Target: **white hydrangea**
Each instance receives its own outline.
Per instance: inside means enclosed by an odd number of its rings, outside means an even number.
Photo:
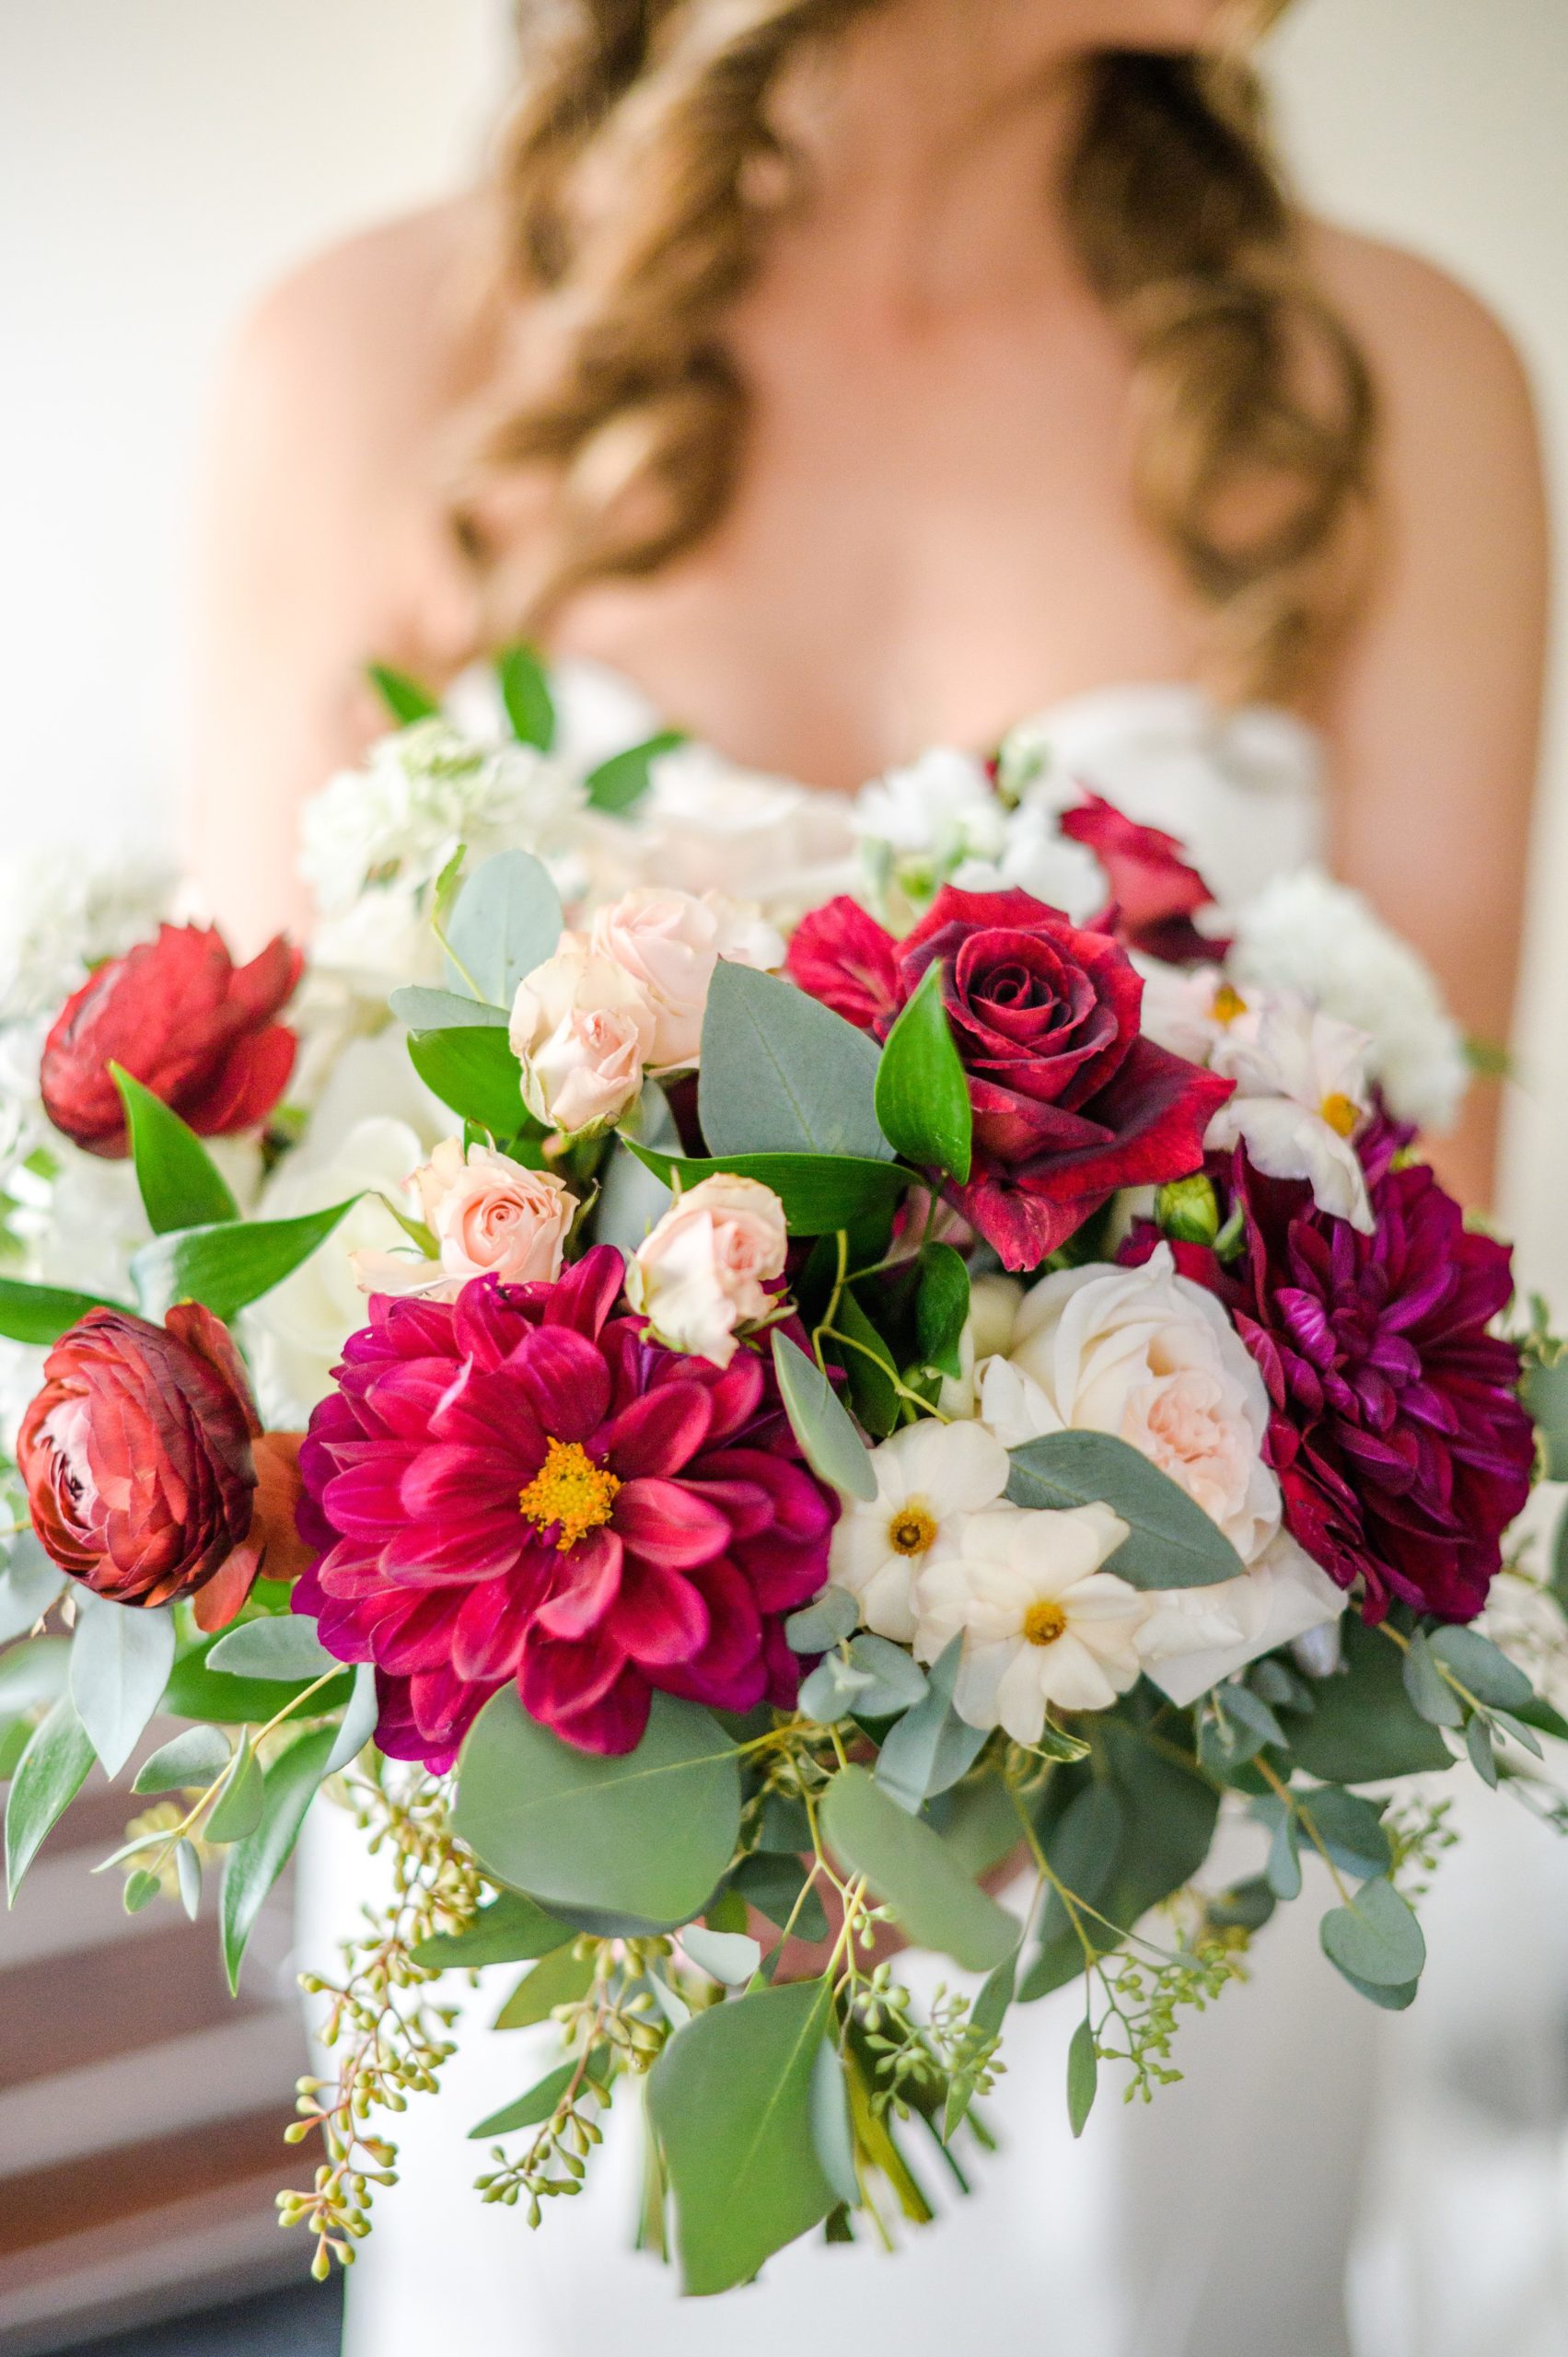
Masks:
[[[8,860],[0,870],[0,1022],[29,1016],[53,1016],[96,962],[121,954],[151,935],[170,906],[174,882],[173,871],[157,859],[122,850],[93,857],[76,842],[59,842]]]
[[[1369,1068],[1395,1117],[1427,1130],[1442,1130],[1453,1123],[1466,1089],[1468,1071],[1461,1031],[1444,1005],[1436,982],[1415,951],[1383,923],[1361,894],[1330,879],[1320,869],[1307,867],[1276,877],[1237,917],[1229,970],[1242,990],[1249,983],[1299,993],[1370,1038]]]

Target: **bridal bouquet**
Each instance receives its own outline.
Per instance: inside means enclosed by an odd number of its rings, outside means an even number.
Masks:
[[[215,931],[164,923],[127,941],[120,905],[39,933],[76,966],[62,1004],[19,957],[3,1026],[9,1152],[0,1331],[13,1339],[15,1536],[1,1590],[0,1736],[10,1892],[97,1761],[153,1801],[117,1855],[133,1910],[220,1877],[217,1936],[233,1982],[260,1907],[324,1786],[392,1861],[392,1893],[321,1998],[329,2074],[303,2081],[295,2138],[321,2140],[314,2180],[280,2205],[345,2260],[396,2161],[387,2119],[437,2084],[459,1992],[483,1965],[522,1968],[497,2022],[552,2041],[487,2120],[482,2194],[528,2212],[580,2189],[611,2099],[644,2103],[649,2139],[642,2232],[702,2294],[746,2282],[786,2242],[930,2216],[923,2163],[966,2183],[1014,2008],[1078,1984],[1065,2098],[1081,2131],[1106,2067],[1143,2097],[1167,2079],[1180,2010],[1216,2000],[1275,1908],[1313,1892],[1327,1963],[1376,2006],[1409,2004],[1425,1957],[1413,1903],[1448,1836],[1433,1779],[1461,1760],[1552,1819],[1564,1812],[1537,1762],[1568,1724],[1537,1688],[1562,1639],[1555,1589],[1510,1535],[1538,1469],[1563,1469],[1561,1354],[1539,1313],[1510,1333],[1510,1254],[1461,1214],[1413,1144],[1458,1099],[1461,1050],[1423,970],[1353,896],[1307,872],[1222,911],[1179,843],[1066,778],[1026,731],[989,764],[941,751],[849,802],[743,775],[669,734],[574,752],[545,673],[519,650],[500,669],[508,737],[465,735],[407,680],[382,675],[401,726],[311,811],[306,860],[323,908],[309,973],[282,940],[238,968]],[[1255,1853],[1240,1881],[1204,1873],[1223,1813]],[[900,1965],[906,1943],[949,1960],[949,1981],[919,2004]]]

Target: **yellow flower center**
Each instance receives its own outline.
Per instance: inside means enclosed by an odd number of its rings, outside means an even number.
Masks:
[[[1049,1600],[1036,1603],[1029,1608],[1024,1619],[1022,1632],[1028,1643],[1038,1646],[1048,1646],[1055,1642],[1066,1631],[1068,1624],[1067,1615],[1060,1604]]]
[[[1222,982],[1214,993],[1211,1006],[1211,1019],[1226,1027],[1248,1011],[1246,999],[1228,982]]]
[[[557,1549],[565,1552],[589,1531],[609,1522],[621,1483],[615,1475],[594,1463],[580,1444],[548,1437],[546,1457],[535,1477],[519,1494],[519,1511],[543,1533],[558,1526]]]
[[[923,1504],[910,1501],[894,1514],[888,1524],[888,1540],[896,1553],[907,1557],[923,1553],[930,1548],[937,1535],[937,1526],[935,1519]]]
[[[1342,1138],[1348,1139],[1353,1132],[1361,1118],[1361,1109],[1347,1096],[1340,1092],[1332,1092],[1324,1097],[1319,1108],[1320,1117],[1328,1126]]]

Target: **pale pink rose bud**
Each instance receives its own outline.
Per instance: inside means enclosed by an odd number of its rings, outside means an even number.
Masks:
[[[655,1015],[655,1036],[649,1064],[662,1071],[697,1063],[703,1026],[713,972],[720,958],[767,968],[782,964],[785,946],[781,935],[755,911],[711,892],[701,898],[676,888],[639,887],[600,909],[593,919],[589,939],[592,951],[620,966],[642,989]]]
[[[773,1305],[766,1285],[784,1274],[788,1233],[782,1202],[768,1187],[741,1177],[718,1173],[680,1196],[646,1237],[626,1269],[625,1292],[630,1305],[647,1318],[653,1336],[668,1347],[701,1356],[722,1367],[728,1366],[737,1348],[737,1328],[767,1316]]]
[[[418,1254],[362,1251],[352,1254],[356,1278],[365,1291],[453,1300],[468,1281],[491,1271],[510,1284],[553,1280],[560,1272],[565,1237],[578,1203],[563,1180],[552,1174],[528,1168],[500,1152],[474,1144],[465,1153],[459,1140],[444,1141],[415,1176],[424,1222],[439,1248],[435,1260]]]
[[[529,1111],[567,1138],[598,1132],[610,1125],[638,1094],[654,1039],[655,1017],[644,991],[622,968],[569,937],[569,945],[527,976],[517,992],[509,1025],[510,1042],[522,1065],[522,1094]]]

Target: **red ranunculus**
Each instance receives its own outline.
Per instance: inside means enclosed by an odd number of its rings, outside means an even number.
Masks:
[[[1364,1144],[1375,1228],[1367,1237],[1316,1208],[1307,1185],[1260,1177],[1238,1153],[1211,1166],[1227,1202],[1238,1200],[1245,1213],[1245,1251],[1227,1268],[1207,1248],[1176,1245],[1179,1266],[1221,1298],[1263,1376],[1273,1409],[1266,1452],[1281,1483],[1286,1528],[1342,1587],[1360,1585],[1364,1617],[1377,1623],[1396,1598],[1443,1620],[1469,1620],[1482,1608],[1501,1562],[1501,1538],[1527,1498],[1534,1455],[1534,1427],[1518,1397],[1520,1357],[1516,1347],[1490,1329],[1512,1295],[1511,1253],[1495,1240],[1465,1229],[1459,1209],[1425,1165],[1393,1166],[1400,1132],[1379,1122]],[[1136,1237],[1126,1257],[1141,1258],[1154,1239],[1148,1230]]]
[[[274,1019],[298,981],[302,958],[280,935],[250,964],[238,969],[215,929],[163,924],[156,938],[99,967],[69,1000],[49,1033],[41,1064],[41,1088],[45,1109],[57,1129],[90,1152],[115,1158],[129,1152],[123,1110],[110,1066],[117,1062],[203,1136],[233,1133],[260,1124],[278,1102],[292,1070],[296,1044],[294,1032]]]
[[[801,987],[863,1028],[883,1039],[934,958],[942,963],[947,1016],[970,1082],[975,1152],[969,1185],[948,1189],[951,1199],[1012,1270],[1036,1268],[1119,1189],[1174,1180],[1201,1167],[1204,1129],[1232,1086],[1157,1046],[1138,1030],[1143,982],[1123,950],[1105,933],[1080,929],[1023,890],[974,894],[946,886],[919,926],[900,944],[848,899],[838,899],[803,921],[791,946],[788,969]]]
[[[506,1286],[492,1276],[470,1281],[453,1304],[376,1296],[367,1327],[349,1340],[336,1390],[315,1411],[302,1457],[301,1534],[322,1551],[294,1590],[295,1608],[317,1615],[320,1642],[342,1660],[377,1665],[382,1751],[447,1768],[482,1704],[510,1679],[530,1714],[586,1750],[623,1753],[640,1740],[656,1689],[730,1710],[794,1702],[799,1666],[783,1638],[784,1619],[823,1588],[838,1497],[807,1468],[781,1408],[770,1362],[744,1348],[726,1368],[644,1341],[642,1319],[616,1312],[625,1264],[614,1248],[598,1247],[555,1282]]]
[[[288,1437],[261,1435],[242,1364],[226,1328],[205,1307],[190,1302],[171,1308],[162,1328],[124,1311],[91,1310],[52,1347],[44,1364],[45,1385],[28,1409],[17,1441],[17,1458],[38,1538],[62,1569],[100,1596],[126,1605],[156,1606],[195,1592],[200,1625],[216,1629],[238,1611],[265,1554],[270,1574],[287,1577],[298,1562],[293,1522],[297,1482]]]
[[[1083,803],[1061,814],[1062,832],[1092,851],[1108,874],[1110,902],[1093,928],[1111,932],[1122,945],[1175,965],[1222,958],[1229,945],[1222,936],[1202,934],[1192,922],[1198,911],[1213,905],[1213,896],[1201,875],[1182,859],[1179,841],[1161,830],[1133,821],[1099,795],[1089,793]]]

